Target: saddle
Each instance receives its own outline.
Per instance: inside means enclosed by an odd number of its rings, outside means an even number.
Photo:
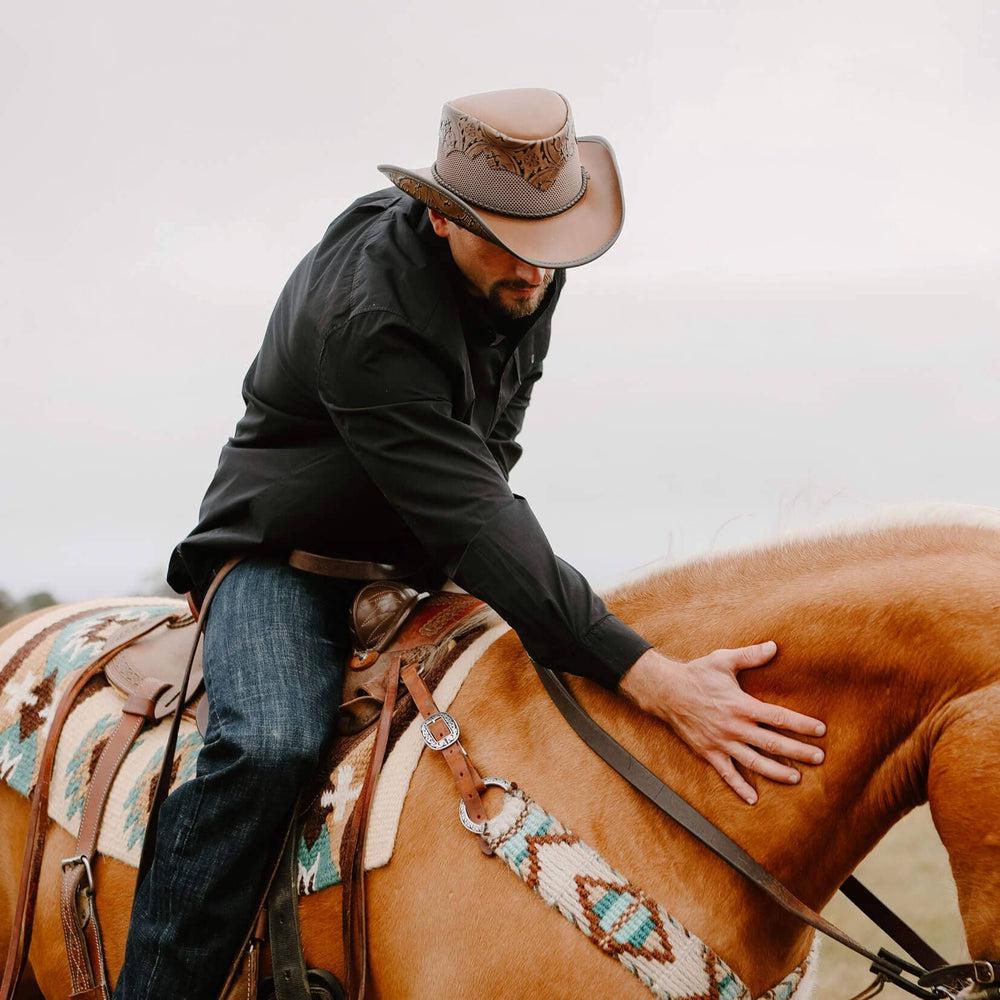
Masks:
[[[29,947],[47,823],[49,790],[58,741],[65,722],[85,686],[101,673],[123,697],[122,716],[103,749],[92,772],[73,855],[63,859],[60,908],[70,973],[72,1000],[111,1000],[97,908],[93,868],[101,820],[115,776],[146,722],[173,716],[144,839],[137,886],[152,862],[159,808],[168,792],[181,716],[193,717],[203,737],[207,728],[207,696],[204,690],[201,653],[203,628],[209,606],[223,578],[243,557],[231,558],[216,574],[199,607],[188,594],[189,614],[172,613],[124,626],[109,638],[105,652],[73,676],[55,709],[33,792],[16,909],[0,989],[0,1000],[11,1000],[23,973]],[[352,654],[346,671],[337,729],[342,733],[356,733],[379,722],[373,759],[352,818],[348,869],[344,872],[345,926],[357,929],[358,885],[363,895],[365,828],[376,781],[384,755],[400,669],[406,664],[416,675],[435,665],[464,635],[485,624],[492,611],[482,602],[466,593],[442,591],[422,593],[399,580],[416,576],[412,569],[386,564],[334,559],[294,550],[287,561],[306,572],[371,581],[359,589],[351,609]],[[231,967],[222,996],[228,995],[244,955],[248,996],[256,998],[260,977],[259,954],[268,928],[267,907],[280,907],[279,919],[270,921],[274,1000],[343,996],[338,983],[325,971],[305,970],[298,941],[294,854],[297,806],[280,851],[273,863],[256,917]],[[284,878],[276,879],[279,867],[287,870]]]

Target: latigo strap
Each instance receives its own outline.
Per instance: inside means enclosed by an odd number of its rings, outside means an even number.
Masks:
[[[484,823],[487,817],[480,797],[486,786],[458,739],[458,726],[448,714],[439,712],[420,673],[443,637],[453,633],[457,625],[482,613],[483,603],[467,595],[451,595],[449,608],[443,611],[439,600],[429,599],[417,605],[389,651],[383,655],[388,657],[384,699],[377,726],[374,749],[359,795],[345,831],[342,847],[342,926],[347,993],[351,1000],[363,1000],[367,991],[367,942],[364,846],[371,806],[387,747],[400,677],[424,719],[422,732],[427,745],[442,751],[459,787],[463,811],[477,823]]]
[[[144,678],[140,687],[123,705],[121,718],[101,753],[89,784],[73,856],[63,859],[60,910],[71,980],[71,998],[110,1000],[111,994],[96,901],[96,890],[92,867],[96,855],[100,824],[115,776],[147,720],[153,719],[156,701],[171,684],[152,678]]]
[[[69,682],[57,706],[49,728],[35,786],[32,792],[27,836],[22,861],[18,896],[12,923],[2,981],[0,985],[0,1000],[11,1000],[23,974],[31,939],[34,914],[47,826],[49,794],[58,743],[63,727],[83,688],[104,670],[105,665],[127,646],[167,622],[175,620],[177,616],[172,614],[155,617],[141,630],[105,652],[91,663],[81,668]],[[87,802],[93,812],[99,810],[94,823],[94,840],[108,790],[122,758],[117,760],[111,773],[110,761],[116,759],[102,754],[101,763],[105,764],[100,780],[107,786],[101,795],[93,796],[89,791]],[[132,714],[144,703],[130,700]],[[80,864],[81,877],[89,870],[89,859],[87,865]],[[116,730],[120,743],[127,737]],[[98,775],[96,771],[91,786],[97,783]],[[85,817],[81,821],[81,835],[84,830]],[[144,717],[138,715],[140,729]]]

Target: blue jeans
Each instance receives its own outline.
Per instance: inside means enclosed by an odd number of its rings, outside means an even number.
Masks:
[[[250,925],[300,788],[313,776],[334,728],[346,661],[350,653],[349,608],[360,583],[308,574],[272,557],[250,557],[238,564],[223,580],[209,608],[203,647],[204,679],[209,698],[208,728],[194,777],[177,787],[162,805],[153,863],[135,896],[123,966],[114,990],[114,1000],[215,1000]]]

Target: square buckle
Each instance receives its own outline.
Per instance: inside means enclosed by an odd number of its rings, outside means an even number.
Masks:
[[[460,733],[459,726],[456,720],[447,712],[438,711],[427,717],[420,726],[421,736],[428,747],[435,750],[442,750],[452,745],[458,741]],[[430,725],[437,721],[443,721],[449,731],[440,739],[434,736],[430,729]]]
[[[94,889],[94,885],[92,871],[88,855],[84,854],[63,858],[61,862],[61,867],[64,872],[68,868],[82,865],[84,870],[85,885],[81,888],[88,893],[93,893]]]

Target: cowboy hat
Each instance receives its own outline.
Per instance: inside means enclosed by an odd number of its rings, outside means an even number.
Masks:
[[[382,163],[377,168],[405,192],[470,231],[538,267],[555,268],[579,266],[595,259],[611,248],[621,230],[624,218],[622,184],[614,153],[607,140],[598,135],[576,137],[570,105],[562,94],[548,89],[522,88],[480,93],[448,101],[443,106],[436,161],[429,167],[408,168]]]

